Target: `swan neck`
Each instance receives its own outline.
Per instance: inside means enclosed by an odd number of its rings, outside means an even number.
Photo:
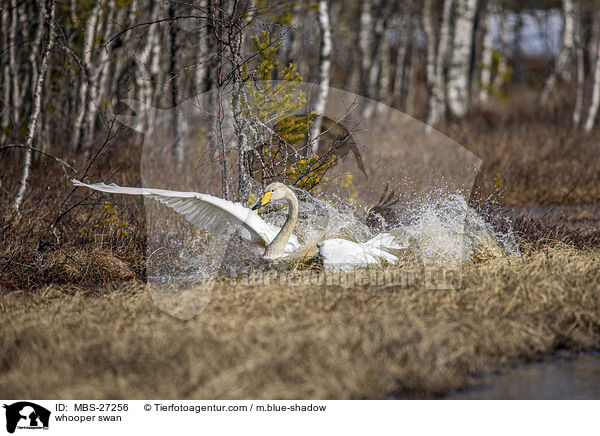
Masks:
[[[286,220],[283,226],[277,235],[268,247],[266,253],[265,252],[266,257],[276,257],[282,255],[297,223],[299,207],[297,197],[289,188],[286,192],[284,199],[288,205],[288,212]]]

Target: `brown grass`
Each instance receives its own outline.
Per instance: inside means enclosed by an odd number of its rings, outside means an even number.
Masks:
[[[50,286],[35,292],[13,292],[0,295],[0,390],[6,398],[334,398],[435,397],[476,383],[475,375],[516,359],[529,359],[561,349],[580,350],[600,348],[600,252],[559,246],[532,252],[524,258],[505,258],[465,267],[462,289],[454,291],[431,291],[419,286],[404,288],[380,286],[345,289],[338,287],[217,287],[205,312],[189,321],[181,321],[157,310],[139,284],[131,284],[119,289],[92,294],[79,288]]]
[[[490,106],[482,107],[465,120],[447,122],[440,130],[478,155],[483,161],[479,182],[479,189],[489,193],[493,191],[495,183],[494,176],[499,173],[505,187],[504,200],[508,205],[551,204],[562,202],[570,204],[590,204],[600,202],[600,131],[598,127],[588,136],[573,127],[571,120],[572,115],[571,96],[568,89],[563,89],[556,93],[556,101],[535,114],[531,114],[531,106],[538,94],[538,89],[520,87],[513,91],[505,102],[495,100]]]

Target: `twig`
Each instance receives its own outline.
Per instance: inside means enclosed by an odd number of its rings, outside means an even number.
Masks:
[[[23,144],[8,144],[0,147],[0,152],[6,149],[15,148],[19,148],[28,149],[32,151],[36,152],[51,158],[57,161],[61,166],[67,177],[70,177],[65,168],[65,167],[71,170],[77,174],[77,170],[63,160],[51,154],[39,149],[32,147],[28,147]]]

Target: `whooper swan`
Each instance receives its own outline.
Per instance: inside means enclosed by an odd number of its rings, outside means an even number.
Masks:
[[[159,201],[183,216],[191,223],[217,235],[223,233],[228,226],[232,226],[244,240],[263,245],[266,249],[263,257],[268,260],[276,260],[288,257],[301,246],[293,232],[297,222],[299,206],[298,199],[292,190],[284,184],[278,182],[270,184],[263,192],[259,201],[251,210],[240,204],[206,194],[193,192],[186,192],[147,188],[123,187],[113,184],[107,185],[103,183],[88,184],[72,179],[74,185],[108,193],[136,195],[143,195]],[[396,263],[398,258],[384,250],[405,248],[396,243],[393,236],[388,233],[381,233],[363,244],[341,239],[330,239],[322,241],[317,245],[326,270],[351,270],[356,268],[379,264],[383,261]],[[282,228],[266,222],[254,210],[280,200],[287,202],[288,206],[287,218]]]

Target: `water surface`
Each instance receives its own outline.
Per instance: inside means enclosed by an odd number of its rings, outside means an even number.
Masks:
[[[574,356],[557,358],[550,361],[523,364],[511,369],[503,370],[502,374],[486,376],[481,386],[469,391],[450,394],[447,399],[551,399],[600,399],[600,353],[591,353]]]

